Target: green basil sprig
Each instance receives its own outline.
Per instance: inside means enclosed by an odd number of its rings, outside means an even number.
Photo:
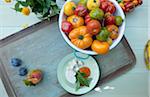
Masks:
[[[84,77],[87,75],[84,73],[80,73],[82,72],[77,71],[75,78],[76,76],[76,91],[80,89],[82,87],[80,86],[85,86],[89,87],[90,81],[91,83],[92,78],[88,78]]]

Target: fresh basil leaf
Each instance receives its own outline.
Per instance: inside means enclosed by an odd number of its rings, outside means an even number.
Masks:
[[[83,77],[87,76],[85,75],[87,74],[83,73],[80,72]]]
[[[85,86],[89,87],[89,83],[87,79],[82,76],[80,72],[76,72],[78,73],[77,78],[78,81],[79,79],[80,84]]]

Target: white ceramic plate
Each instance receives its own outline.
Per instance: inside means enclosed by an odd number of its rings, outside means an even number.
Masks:
[[[91,71],[91,75],[88,77],[93,79],[91,81],[89,87],[83,87],[76,91],[76,84],[73,84],[68,81],[65,74],[66,74],[66,69],[68,66],[68,62],[73,59],[76,58],[74,54],[75,53],[72,53],[63,58],[59,64],[57,71],[57,74],[58,80],[62,87],[67,91],[72,94],[74,94],[79,95],[84,94],[88,92],[94,88],[98,81],[100,76],[99,66],[98,65],[94,58],[90,56],[88,57],[86,58],[88,59],[82,59],[83,63],[84,61],[84,66],[89,67]],[[82,57],[86,57],[88,55],[82,54]]]

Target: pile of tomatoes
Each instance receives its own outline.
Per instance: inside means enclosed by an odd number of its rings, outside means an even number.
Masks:
[[[116,8],[113,3],[107,0],[81,0],[77,3],[76,3],[72,1],[67,2],[64,6],[64,14],[66,17],[67,18],[62,21],[62,25],[61,28],[63,32],[67,35],[72,43],[77,47],[81,49],[90,49],[98,53],[99,54],[105,54],[109,52],[109,47],[112,45],[113,41],[114,40],[118,38],[119,34],[119,26],[122,25],[123,20],[121,16],[114,16],[115,11],[116,13]]]
[[[142,0],[117,0],[119,4],[123,10],[123,11],[127,13],[128,12],[132,11],[135,7],[142,4],[143,3]]]

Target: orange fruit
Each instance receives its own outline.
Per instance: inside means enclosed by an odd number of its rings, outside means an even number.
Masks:
[[[28,16],[30,13],[30,9],[27,7],[22,8],[22,11],[21,11],[24,15]]]
[[[97,40],[93,40],[95,41],[92,43],[91,49],[97,53],[100,54],[107,54],[109,51],[109,44],[106,42],[101,42]]]
[[[87,67],[83,67],[79,69],[80,73],[84,73],[86,76],[85,75],[86,78],[90,76],[91,72],[89,68]]]

